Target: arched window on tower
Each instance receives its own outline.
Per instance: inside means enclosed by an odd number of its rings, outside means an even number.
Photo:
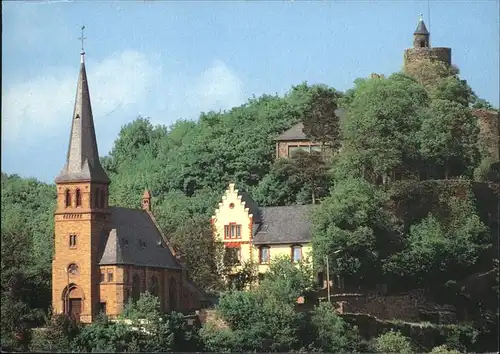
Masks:
[[[77,264],[73,263],[71,263],[68,267],[68,274],[73,275],[78,275],[79,273],[79,268]]]
[[[82,201],[81,197],[81,193],[80,189],[76,189],[75,196],[76,202],[76,206],[79,207],[81,206]]]
[[[140,295],[140,279],[138,275],[136,274],[135,274],[132,279],[132,297],[133,301],[137,301],[139,299]]]
[[[150,285],[149,290],[150,294],[156,296],[158,296],[158,291],[159,287],[158,280],[156,276],[152,276]]]
[[[65,206],[66,208],[71,207],[71,193],[69,189],[68,188],[65,192]]]
[[[69,237],[69,247],[72,248],[76,248],[77,244],[77,235],[75,234],[70,234]]]
[[[419,43],[421,48],[424,48],[425,46],[425,40],[420,40],[420,42]]]

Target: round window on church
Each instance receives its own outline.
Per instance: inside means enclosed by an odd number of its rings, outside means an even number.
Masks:
[[[75,275],[79,273],[79,267],[75,264],[73,263],[68,266],[68,273],[72,275]]]
[[[233,204],[235,203],[230,203],[229,205],[230,209],[233,209],[235,205]]]

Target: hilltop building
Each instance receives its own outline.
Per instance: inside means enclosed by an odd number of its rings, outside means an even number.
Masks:
[[[407,65],[425,59],[433,61],[439,61],[451,66],[451,48],[443,47],[431,47],[430,42],[430,33],[427,28],[421,15],[416,30],[414,31],[413,48],[406,49],[404,55],[404,66],[406,71]]]
[[[119,315],[130,298],[137,299],[141,293],[147,291],[160,297],[162,311],[188,311],[200,308],[203,295],[194,284],[187,279],[185,269],[159,227],[151,211],[151,195],[147,190],[142,197],[142,209],[131,209],[109,206],[108,201],[110,180],[100,163],[95,133],[83,49],[80,68],[66,163],[55,180],[57,191],[57,206],[55,217],[54,253],[52,267],[52,304],[54,313],[66,313],[83,322],[92,322],[98,313],[103,312],[112,317]]]
[[[225,192],[212,220],[215,239],[223,242],[225,250],[235,262],[231,274],[235,274],[241,269],[241,265],[246,262],[251,262],[258,265],[258,273],[263,274],[268,270],[271,259],[280,256],[289,257],[291,262],[298,262],[311,255],[311,228],[310,215],[315,205],[301,205],[270,207],[259,207],[248,193],[235,189],[235,184],[231,183]]]
[[[408,73],[407,66],[423,60],[429,60],[435,62],[440,62],[448,65],[452,65],[452,53],[451,48],[443,47],[431,47],[430,42],[430,34],[421,16],[413,37],[413,48],[406,49],[404,55],[404,71]],[[485,145],[489,155],[494,162],[499,162],[499,141],[500,129],[498,112],[486,109],[472,109],[471,112],[478,120],[478,126],[480,130],[479,136],[481,141]]]
[[[276,159],[291,157],[294,152],[298,150],[302,150],[308,152],[316,151],[317,152],[322,152],[321,143],[313,141],[307,137],[303,131],[304,127],[303,123],[299,122],[281,134],[275,139],[276,143],[276,151],[275,155]],[[332,152],[330,146],[323,146],[323,154],[326,156],[331,156]],[[334,112],[339,118],[347,112],[343,109],[339,108]]]
[[[285,158],[289,157],[296,151],[300,149],[309,152],[314,151],[321,152],[321,144],[318,142],[314,142],[307,138],[303,131],[303,123],[299,122],[281,134],[276,138],[276,158]]]

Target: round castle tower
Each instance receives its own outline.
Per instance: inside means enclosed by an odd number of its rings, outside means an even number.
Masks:
[[[451,48],[441,47],[430,47],[430,34],[426,27],[421,14],[420,19],[414,34],[413,48],[406,49],[404,55],[404,66],[411,63],[425,59],[433,61],[440,61],[451,66]]]

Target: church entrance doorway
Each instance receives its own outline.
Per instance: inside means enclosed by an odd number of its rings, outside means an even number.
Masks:
[[[79,321],[83,310],[83,302],[84,298],[82,290],[75,284],[70,284],[63,293],[64,313],[65,313],[76,321]]]
[[[75,320],[75,321],[79,321],[80,319],[80,315],[82,311],[82,300],[79,298],[70,298],[69,301],[69,316]]]

